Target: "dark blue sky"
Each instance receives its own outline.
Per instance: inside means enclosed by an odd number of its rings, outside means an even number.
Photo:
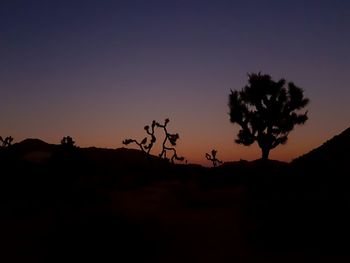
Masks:
[[[246,149],[232,143],[237,129],[229,123],[227,112],[227,97],[230,89],[239,89],[245,85],[248,72],[260,71],[271,74],[275,79],[282,78],[293,81],[302,88],[311,99],[310,110],[310,120],[306,126],[297,128],[288,146],[275,151],[273,157],[280,159],[289,159],[317,145],[330,136],[349,126],[350,70],[350,1],[125,1],[22,1],[11,0],[0,2],[0,103],[1,135],[11,134],[19,140],[28,137],[39,137],[51,142],[58,142],[61,136],[68,134],[74,136],[80,145],[119,147],[123,138],[129,136],[142,137],[142,126],[153,119],[171,118],[174,130],[183,135],[179,146],[193,161],[200,161],[202,153],[214,147],[221,151],[224,159],[255,158],[255,148]]]

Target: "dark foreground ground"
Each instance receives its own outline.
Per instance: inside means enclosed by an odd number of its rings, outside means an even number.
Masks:
[[[313,162],[300,160],[289,164],[272,161],[265,163],[259,161],[230,163],[214,169],[190,165],[171,165],[156,158],[150,158],[137,151],[124,150],[78,149],[69,150],[56,147],[48,158],[42,149],[35,154],[23,155],[26,151],[18,148],[10,153],[2,154],[0,162],[2,169],[0,183],[0,262],[199,262],[350,262],[350,197],[347,161],[340,161],[333,167],[329,163],[317,165]]]

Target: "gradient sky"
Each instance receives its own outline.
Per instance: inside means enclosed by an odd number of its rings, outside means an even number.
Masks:
[[[288,1],[219,1],[164,0],[86,1],[31,1],[1,0],[0,8],[0,136],[12,135],[17,141],[27,138],[40,138],[51,143],[58,143],[64,135],[73,136],[79,146],[122,147],[121,141],[125,138],[144,138],[143,126],[155,119],[160,121],[170,117],[169,130],[181,134],[177,150],[191,162],[206,164],[204,154],[214,148],[218,150],[218,155],[223,161],[260,158],[260,151],[256,146],[246,147],[233,143],[239,127],[229,123],[227,102],[230,89],[240,89],[247,83],[247,73],[261,71],[272,75],[274,79],[285,78],[303,88],[311,101],[309,108],[309,121],[303,126],[298,126],[290,135],[288,144],[272,151],[271,158],[288,161],[310,150],[350,126],[350,1]]]

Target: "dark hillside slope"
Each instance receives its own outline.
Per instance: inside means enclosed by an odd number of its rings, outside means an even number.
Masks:
[[[314,166],[319,167],[323,169],[328,167],[334,169],[340,170],[342,168],[349,167],[350,155],[350,127],[340,134],[335,136],[329,140],[319,147],[293,160],[292,164],[298,166]]]
[[[27,153],[33,151],[41,151],[39,150],[48,151],[52,151],[55,145],[47,143],[39,139],[26,139],[18,143],[16,143],[12,146],[17,152],[22,153]]]
[[[349,190],[350,180],[349,176],[350,148],[350,128],[331,139],[318,148],[294,160],[290,165],[286,179],[281,181],[275,180],[269,186],[254,190],[249,205],[249,211],[254,223],[257,227],[252,232],[252,239],[263,245],[269,244],[274,247],[282,246],[305,251],[322,251],[322,253],[337,254],[346,252],[350,243],[347,238],[350,234],[350,194]]]
[[[207,168],[199,165],[171,164],[156,156],[148,155],[139,150],[67,147],[49,144],[37,139],[28,139],[0,151],[0,164],[2,168],[0,180],[0,230],[1,234],[0,243],[4,243],[0,258],[0,262],[61,262],[70,257],[77,261],[112,262],[155,262],[320,262],[313,259],[331,257],[322,262],[337,262],[332,255],[340,256],[348,253],[350,230],[350,195],[348,190],[349,182],[346,170],[349,158],[349,129],[320,147],[290,163],[275,161],[242,161],[227,163],[215,168]]]

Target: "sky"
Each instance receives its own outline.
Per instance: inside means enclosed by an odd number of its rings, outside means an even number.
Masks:
[[[51,143],[59,143],[63,136],[71,135],[80,147],[92,146],[114,148],[123,147],[122,140],[126,138],[142,139],[145,135],[143,127],[155,120],[161,122],[166,118],[170,118],[169,131],[181,135],[176,149],[192,163],[208,164],[203,155],[213,149],[218,150],[218,157],[224,161],[249,160],[260,158],[261,153],[257,145],[246,147],[233,142],[240,127],[230,123],[227,104],[230,91],[243,88],[247,83],[247,73],[260,72],[269,74],[276,80],[283,78],[304,89],[306,96],[310,98],[308,123],[298,127],[290,134],[288,144],[277,148],[269,154],[272,159],[288,161],[313,149],[350,126],[350,1],[345,0],[291,1],[176,0],[74,1],[34,1],[1,0],[0,8],[0,136],[13,136],[17,142],[27,138],[39,138]]]

